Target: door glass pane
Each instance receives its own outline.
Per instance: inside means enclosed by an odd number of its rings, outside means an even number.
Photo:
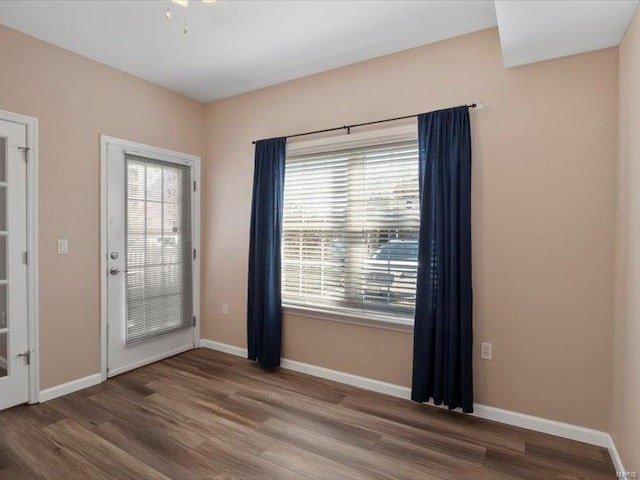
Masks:
[[[127,298],[126,340],[128,344],[148,339],[175,330],[191,326],[193,317],[192,294],[191,190],[190,167],[134,156],[126,156],[126,248],[127,270],[126,276]]]
[[[0,331],[8,327],[7,314],[7,285],[0,285]]]
[[[0,137],[0,182],[6,182],[6,168],[7,146],[7,139],[4,137]]]
[[[6,221],[7,217],[6,204],[7,189],[4,185],[0,185],[0,232],[6,231],[7,227],[6,228],[7,223]]]
[[[7,239],[6,235],[5,235],[0,232],[0,280],[7,280],[7,270],[6,266],[7,250],[6,251],[7,245]]]
[[[7,357],[8,345],[7,340],[8,342],[8,336],[6,332],[4,333],[0,333],[0,378],[7,376]]]

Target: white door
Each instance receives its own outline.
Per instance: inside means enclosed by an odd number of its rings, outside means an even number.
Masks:
[[[27,290],[27,268],[26,261],[27,239],[27,190],[26,186],[27,170],[25,149],[26,145],[26,125],[0,120],[0,409],[27,402],[29,397]]]
[[[194,202],[193,161],[147,155],[143,150],[135,152],[115,143],[106,143],[107,236],[106,240],[107,314],[107,375],[112,376],[193,348],[195,344],[194,245]]]

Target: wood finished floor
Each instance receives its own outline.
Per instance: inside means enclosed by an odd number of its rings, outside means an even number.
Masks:
[[[0,479],[9,479],[276,479],[348,480],[353,479],[498,479],[615,479],[613,463],[605,449],[450,412],[288,371],[265,372],[247,360],[200,348],[117,377],[91,388],[35,406],[22,406],[0,412]]]

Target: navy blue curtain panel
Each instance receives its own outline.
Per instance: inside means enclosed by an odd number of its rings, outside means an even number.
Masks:
[[[281,242],[286,150],[286,138],[256,141],[250,239],[248,285],[247,327],[248,345],[248,359],[257,360],[263,368],[275,368],[280,365],[281,353],[282,308],[281,291]]]
[[[412,400],[426,402],[432,399],[436,405],[445,404],[449,409],[460,408],[470,414],[473,410],[472,346],[471,211],[471,139],[468,106],[455,108],[418,115],[420,204],[420,220],[412,385]]]

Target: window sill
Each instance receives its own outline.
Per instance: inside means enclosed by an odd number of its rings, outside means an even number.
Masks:
[[[413,333],[414,328],[413,321],[387,317],[382,315],[357,315],[353,313],[348,313],[330,312],[322,310],[298,306],[293,306],[283,305],[283,312],[286,316],[288,314],[306,317],[356,325],[383,329],[407,333]]]

